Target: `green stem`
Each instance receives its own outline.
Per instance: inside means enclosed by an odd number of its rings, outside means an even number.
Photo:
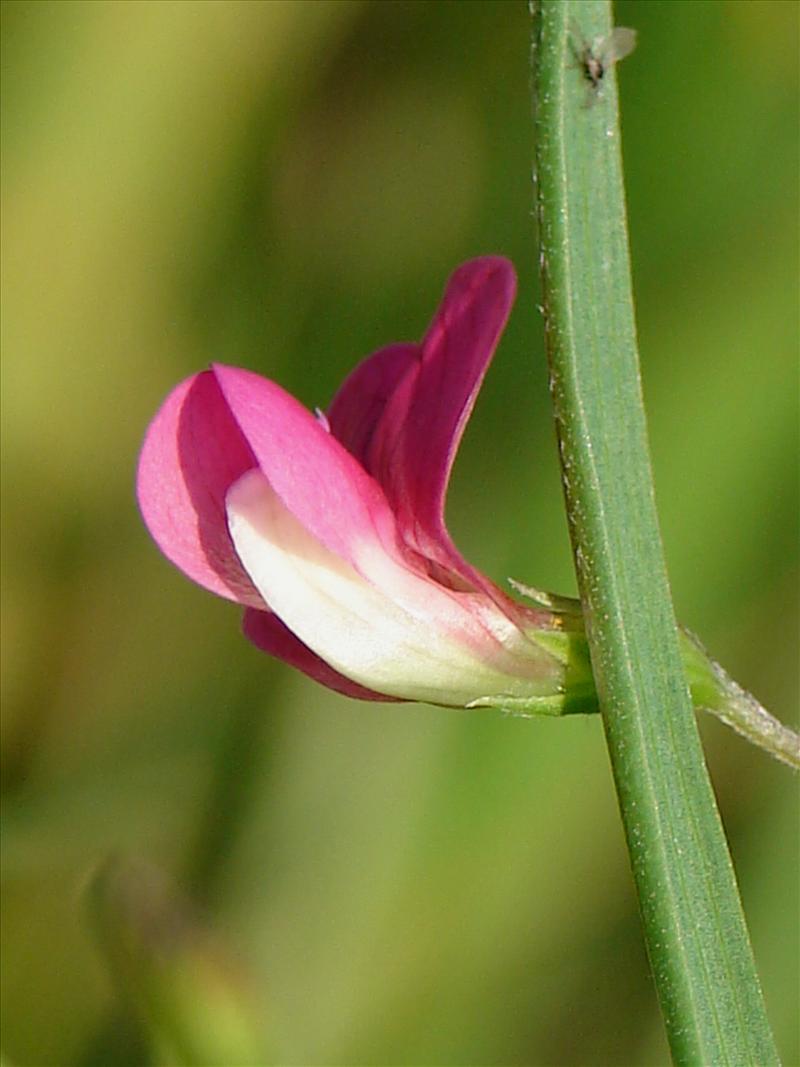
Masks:
[[[547,342],[566,501],[588,639],[618,797],[642,914],[646,942],[674,1061],[681,1064],[775,1065],[779,1060],[766,1016],[728,849],[704,761],[683,667],[657,520],[637,356],[624,201],[614,68],[604,68],[599,84],[592,86],[585,48],[597,59],[613,23],[608,0],[540,0],[533,4],[534,79],[537,192]]]
[[[796,770],[800,770],[800,735],[774,717],[748,692],[741,687],[710,657],[697,638],[685,629],[680,634],[684,670],[689,682],[695,706],[711,713],[754,745]]]
[[[193,901],[211,913],[218,903],[228,862],[240,838],[242,828],[251,814],[256,793],[268,771],[269,737],[281,729],[280,702],[276,700],[269,715],[265,714],[262,704],[263,679],[259,675],[259,689],[249,677],[233,688],[229,707],[220,710],[228,715],[228,722],[213,765],[207,798],[196,833],[183,864],[183,880],[191,892]],[[112,1062],[132,1067],[153,1062],[141,1030],[130,1017],[131,1004],[123,1004],[123,1010],[114,1009],[102,1020],[79,1062],[81,1067],[96,1067]]]
[[[218,904],[229,862],[239,842],[243,827],[251,816],[257,793],[271,772],[270,756],[275,746],[269,743],[276,738],[283,724],[279,701],[275,700],[268,714],[263,706],[264,679],[262,673],[256,679],[246,676],[231,694],[229,706],[223,709],[228,721],[215,758],[207,796],[194,838],[185,861],[183,879],[194,900],[210,910]]]

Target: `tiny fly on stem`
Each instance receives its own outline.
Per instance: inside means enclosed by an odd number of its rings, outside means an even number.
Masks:
[[[573,25],[572,35],[573,39],[572,49],[584,77],[589,84],[589,103],[599,96],[602,90],[604,77],[613,65],[630,54],[636,46],[636,31],[626,27],[615,27],[607,36],[595,37],[589,44]],[[581,41],[580,46],[576,46],[575,40]]]

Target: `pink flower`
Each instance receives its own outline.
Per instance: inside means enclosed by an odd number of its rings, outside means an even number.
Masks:
[[[248,371],[217,365],[184,381],[170,393],[147,431],[139,463],[138,496],[144,521],[164,555],[199,585],[245,606],[244,631],[254,644],[341,693],[372,700],[416,700],[451,706],[495,705],[524,710],[563,712],[566,670],[575,673],[568,614],[519,605],[462,558],[445,528],[443,512],[447,484],[460,438],[515,296],[515,274],[508,260],[488,256],[464,264],[451,277],[442,303],[422,343],[387,346],[367,359],[343,382],[327,414],[315,417],[279,386]],[[591,675],[587,667],[577,672],[590,691]]]

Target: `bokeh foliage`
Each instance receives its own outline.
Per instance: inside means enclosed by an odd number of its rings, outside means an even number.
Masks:
[[[264,1004],[278,1061],[299,1064],[657,1064],[668,1058],[643,949],[599,721],[520,721],[493,714],[347,702],[261,656],[238,636],[238,610],[195,589],[157,555],[136,514],[131,484],[142,430],[170,385],[214,359],[250,367],[278,380],[312,406],[325,406],[341,377],[372,348],[421,335],[451,268],[476,253],[504,252],[518,264],[521,295],[465,441],[452,486],[449,522],[464,553],[494,576],[574,592],[547,393],[533,236],[527,14],[522,0],[459,2],[29,2],[3,4],[3,1047],[14,1064],[85,1062],[112,1010],[113,990],[87,927],[80,894],[90,872],[112,852],[136,852],[174,874],[206,910]],[[735,677],[784,720],[797,722],[798,365],[797,352],[798,8],[783,1],[618,3],[617,22],[639,28],[640,47],[620,68],[629,210],[641,347],[658,495],[677,611]],[[798,1062],[798,851],[796,787],[790,775],[714,723],[704,724],[707,753],[732,847],[772,1021],[786,1062]]]

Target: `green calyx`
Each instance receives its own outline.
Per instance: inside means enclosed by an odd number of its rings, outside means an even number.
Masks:
[[[528,717],[596,713],[599,709],[586,635],[579,601],[542,592],[517,582],[511,582],[515,590],[550,612],[551,627],[526,629],[526,636],[561,664],[562,672],[557,692],[530,697],[486,696],[472,702],[469,707],[495,707],[513,715]],[[689,630],[681,629],[679,633],[681,655],[685,677],[695,708],[709,711],[753,744],[795,769],[800,769],[800,736],[765,710],[752,695],[740,687],[710,656],[697,638]]]

